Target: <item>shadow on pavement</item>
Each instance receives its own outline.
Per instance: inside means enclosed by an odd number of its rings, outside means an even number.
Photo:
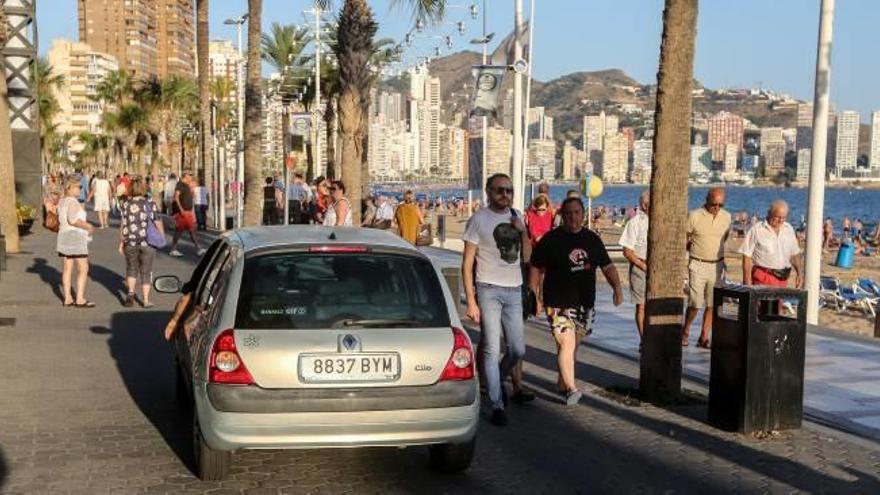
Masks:
[[[33,259],[33,264],[25,270],[26,272],[38,275],[43,283],[49,286],[53,293],[59,301],[63,301],[63,297],[61,285],[61,273],[58,268],[49,264],[47,258],[37,257]]]
[[[0,493],[2,493],[3,488],[8,477],[9,471],[4,454],[2,448],[0,448]]]
[[[160,311],[131,311],[112,314],[110,328],[99,326],[90,327],[93,333],[110,335],[107,342],[111,356],[115,361],[121,377],[131,397],[140,410],[162,436],[169,447],[187,468],[191,468],[193,457],[191,445],[191,418],[177,407],[174,394],[174,364],[171,349],[162,336],[162,329],[170,317],[170,312]]]
[[[99,264],[91,263],[89,267],[89,277],[91,281],[96,282],[102,286],[112,295],[120,301],[120,303],[124,300],[124,296],[126,292],[125,279],[120,273],[125,271],[125,261],[121,256],[119,257],[120,265],[118,271],[111,270]]]

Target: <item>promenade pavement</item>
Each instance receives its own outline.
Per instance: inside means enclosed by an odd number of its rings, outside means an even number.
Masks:
[[[155,309],[125,308],[120,305],[123,259],[115,250],[116,230],[99,231],[93,236],[89,298],[98,304],[94,309],[62,308],[58,293],[60,263],[54,252],[54,235],[39,231],[22,239],[25,252],[9,257],[9,269],[0,276],[0,376],[0,494],[84,493],[256,493],[698,493],[753,492],[880,493],[880,446],[813,424],[799,430],[757,437],[719,431],[706,424],[706,407],[699,383],[688,383],[693,400],[664,409],[624,398],[635,385],[638,370],[632,361],[592,346],[580,349],[577,374],[588,394],[577,407],[565,407],[555,393],[555,347],[547,333],[538,325],[528,325],[526,383],[540,398],[525,406],[512,406],[508,428],[497,428],[482,422],[474,466],[463,475],[445,476],[429,471],[424,449],[375,449],[304,451],[247,451],[237,453],[229,481],[202,483],[191,474],[190,419],[175,406],[171,354],[160,333],[176,298],[158,294]],[[160,254],[154,271],[188,276],[196,259],[192,248],[185,244],[183,260]]]

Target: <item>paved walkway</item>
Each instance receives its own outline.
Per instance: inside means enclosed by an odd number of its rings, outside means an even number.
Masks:
[[[527,386],[539,393],[539,399],[525,406],[512,406],[507,429],[481,423],[475,462],[470,470],[459,476],[440,476],[426,468],[427,456],[423,449],[376,449],[305,451],[247,451],[235,453],[230,480],[203,484],[191,474],[190,418],[175,406],[171,353],[160,335],[176,297],[157,295],[155,309],[123,308],[119,300],[123,261],[114,248],[115,230],[95,233],[89,298],[99,305],[92,310],[63,308],[54,292],[60,278],[58,258],[54,255],[54,236],[42,232],[23,238],[25,253],[12,256],[0,282],[0,317],[15,318],[15,323],[0,328],[0,494],[82,493],[257,494],[304,493],[615,493],[880,493],[880,446],[817,426],[760,438],[718,431],[707,424],[705,399],[665,408],[642,404],[605,392],[610,388],[625,391],[636,386],[638,369],[632,361],[593,347],[579,350],[577,375],[587,394],[578,407],[564,407],[555,393],[555,347],[547,333],[535,324],[527,329],[528,360],[524,367]],[[188,276],[195,260],[191,247],[185,246],[186,259],[158,256],[155,273]]]
[[[810,325],[807,336],[804,411],[809,419],[880,441],[880,340],[845,334]],[[599,284],[597,299],[597,328],[587,343],[595,347],[637,362],[639,358],[637,333],[633,321],[634,308],[626,293],[624,304],[619,307],[612,306],[610,286]],[[692,346],[683,349],[683,372],[687,377],[708,384],[710,371],[710,352],[693,346],[699,333],[699,317],[691,330]],[[428,247],[422,250],[441,266],[460,266],[460,254],[454,250]],[[534,324],[546,326],[545,320],[534,320]]]

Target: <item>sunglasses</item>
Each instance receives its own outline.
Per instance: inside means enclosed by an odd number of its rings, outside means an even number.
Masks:
[[[545,208],[538,208],[536,211],[540,213],[546,212],[548,210]]]
[[[512,187],[494,187],[490,189],[490,191],[496,194],[500,194],[504,193],[512,196],[514,191]]]
[[[719,208],[724,206],[724,205],[723,201],[722,203],[709,203],[708,202],[707,207],[711,208],[715,207],[719,207]]]
[[[336,187],[329,187],[328,191],[335,191],[339,189]]]

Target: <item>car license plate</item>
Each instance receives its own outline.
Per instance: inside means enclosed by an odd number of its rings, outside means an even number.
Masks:
[[[395,353],[329,353],[325,354],[302,354],[299,358],[299,374],[302,381],[308,383],[378,382],[384,382],[396,380],[400,373],[399,355]]]

